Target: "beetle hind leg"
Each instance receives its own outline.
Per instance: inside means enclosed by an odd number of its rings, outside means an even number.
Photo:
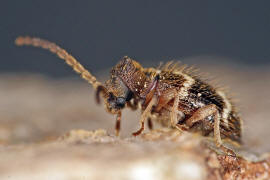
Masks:
[[[204,121],[207,117],[212,116],[213,116],[214,121],[214,125],[213,129],[214,133],[214,138],[216,146],[229,155],[236,156],[234,152],[230,149],[224,146],[221,139],[220,126],[220,115],[216,105],[212,104],[202,107],[195,112],[189,119],[187,119],[184,125],[181,125],[177,124],[176,127],[181,130],[187,130],[193,127],[194,124],[201,121]],[[175,116],[171,116],[174,117],[175,119]]]
[[[186,120],[185,124],[186,124],[188,128],[190,128],[196,123],[205,120],[207,117],[212,116],[213,116],[214,120],[214,128],[213,126],[214,134],[214,139],[217,146],[218,147],[219,147],[223,144],[222,143],[220,132],[220,116],[217,108],[216,105],[212,104],[202,107],[195,112],[190,118]]]

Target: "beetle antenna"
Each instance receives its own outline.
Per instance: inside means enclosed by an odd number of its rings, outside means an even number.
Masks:
[[[87,70],[71,55],[65,50],[54,43],[47,40],[42,39],[34,37],[25,36],[25,37],[20,36],[16,38],[15,43],[16,45],[21,46],[25,45],[43,48],[44,49],[46,49],[55,54],[60,58],[64,60],[67,64],[73,68],[73,70],[77,72],[81,77],[89,83],[97,90],[102,88],[103,90],[103,95],[105,96],[107,95],[107,91],[106,87],[103,86],[101,82],[97,81],[96,77],[94,76]]]

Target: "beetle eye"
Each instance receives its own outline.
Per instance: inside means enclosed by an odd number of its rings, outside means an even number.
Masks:
[[[124,108],[126,101],[124,97],[117,97],[112,94],[114,93],[109,93],[109,96],[108,101],[110,104],[112,108],[116,109],[120,109]]]
[[[118,97],[116,100],[116,107],[121,108],[123,108],[124,107],[126,102],[125,98],[121,97]]]

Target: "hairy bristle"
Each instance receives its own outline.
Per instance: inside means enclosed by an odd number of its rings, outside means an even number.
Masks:
[[[68,53],[62,48],[57,45],[56,44],[46,40],[38,38],[25,36],[25,37],[20,36],[15,40],[15,44],[19,46],[25,45],[43,48],[44,49],[46,49],[55,54],[60,58],[64,60],[68,65],[72,67],[74,71],[75,71],[82,76],[81,77],[91,84],[92,84],[95,89],[98,89],[96,88],[103,85],[87,70],[71,55]]]

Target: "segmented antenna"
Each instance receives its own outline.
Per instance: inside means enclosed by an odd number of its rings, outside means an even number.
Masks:
[[[51,42],[43,39],[32,37],[27,37],[29,36],[23,37],[19,36],[21,37],[16,38],[15,43],[15,44],[19,46],[26,45],[43,48],[48,50],[55,54],[57,54],[58,57],[64,60],[65,60],[66,63],[73,68],[73,70],[80,74],[82,78],[92,85],[96,90],[101,88],[106,89],[95,77],[78,62],[73,56],[66,52],[67,51],[63,49],[54,43]]]

